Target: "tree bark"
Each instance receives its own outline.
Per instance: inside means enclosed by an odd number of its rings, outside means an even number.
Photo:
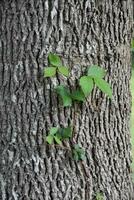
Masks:
[[[130,126],[129,128],[131,106],[130,83],[131,70],[130,65],[130,45],[132,29],[132,0],[63,0],[31,0],[27,1],[21,0],[4,0],[0,2],[0,159],[0,199],[5,200],[87,200],[96,199],[96,193],[102,192],[105,200],[130,200],[133,198],[130,168],[131,161],[130,152]],[[57,85],[63,83],[71,88],[75,88],[78,78],[86,72],[87,67],[93,64],[97,64],[107,70],[107,75],[106,80],[111,84],[113,91],[113,98],[111,102],[105,95],[95,88],[92,94],[85,103],[81,104],[76,108],[63,108],[56,94],[52,89]],[[73,140],[81,145],[86,151],[86,160],[82,162],[76,162],[72,159],[71,154],[66,148],[61,148],[47,145],[44,141],[44,137],[52,126],[66,126],[71,122],[75,128],[75,134]],[[57,53],[62,59],[65,65],[70,67],[71,75],[69,79],[64,78],[58,75],[56,78],[48,79],[43,78],[43,68],[48,66],[48,61],[47,57],[49,52]],[[69,149],[71,145],[69,141],[62,144]]]

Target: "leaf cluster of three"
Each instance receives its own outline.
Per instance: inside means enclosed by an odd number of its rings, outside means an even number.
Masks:
[[[57,93],[61,98],[63,102],[63,105],[64,107],[71,106],[73,101],[80,101],[84,102],[86,98],[92,91],[95,85],[103,92],[111,98],[112,98],[112,90],[109,83],[106,82],[103,78],[104,78],[106,74],[105,70],[96,65],[91,65],[88,70],[87,75],[83,76],[79,79],[79,85],[80,87],[74,91],[72,91],[70,92],[68,88],[63,85],[59,85],[59,86],[55,88]],[[56,73],[59,73],[67,77],[69,76],[69,72],[68,68],[62,65],[62,62],[59,56],[54,54],[50,53],[48,57],[49,61],[49,67],[45,68],[44,71],[44,77],[52,77],[56,75]]]
[[[91,65],[88,70],[87,75],[83,76],[79,79],[79,88],[74,91],[70,92],[68,88],[63,85],[59,85],[56,89],[57,95],[58,93],[63,102],[63,107],[71,106],[73,101],[77,101],[84,102],[85,100],[92,91],[95,85],[103,92],[111,98],[112,98],[112,91],[110,85],[103,79],[106,74],[105,70],[96,65]],[[69,72],[68,68],[62,65],[62,62],[59,56],[54,54],[50,53],[48,57],[49,63],[49,67],[45,68],[44,71],[44,77],[52,77],[59,73],[67,77],[69,76]],[[68,139],[72,137],[72,132],[71,127],[61,128],[56,127],[52,127],[49,132],[49,134],[46,139],[46,141],[50,144],[54,143],[54,142],[60,145],[61,144],[63,140]],[[75,144],[72,151],[74,159],[78,161],[79,160],[83,160],[85,157],[85,151],[77,144]]]
[[[68,139],[72,137],[72,131],[71,127],[61,128],[56,127],[52,127],[49,132],[49,134],[46,138],[46,140],[50,145],[55,142],[56,143],[59,145],[61,145],[63,140],[64,140]],[[72,153],[74,160],[78,161],[80,160],[84,160],[85,158],[85,151],[77,144],[76,143],[73,147]]]

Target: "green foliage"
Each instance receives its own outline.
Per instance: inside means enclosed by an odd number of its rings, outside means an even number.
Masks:
[[[49,68],[45,68],[44,71],[44,77],[51,77],[55,76],[56,72],[56,68],[54,67],[47,67]]]
[[[107,95],[110,97],[108,98],[112,98],[112,90],[109,83],[108,83],[103,79],[106,73],[104,69],[102,69],[98,66],[96,65],[91,66],[88,70],[88,76],[82,76],[80,79],[80,85],[82,89],[84,94],[86,95],[84,96],[88,96],[91,92],[93,88],[93,81],[99,89]]]
[[[59,56],[55,54],[49,53],[48,58],[51,65],[58,67],[58,66],[62,66],[62,62]]]
[[[88,76],[82,76],[80,79],[79,85],[80,83],[81,89],[82,89],[84,94],[85,94],[85,97],[87,97],[91,92],[93,88],[94,87],[92,78]]]
[[[107,95],[110,97],[108,98],[112,98],[112,90],[109,83],[108,84],[105,80],[98,78],[94,78],[95,83],[99,89]]]
[[[71,106],[73,101],[84,101],[85,99],[84,92],[83,94],[82,90],[79,89],[74,91],[71,93],[69,92],[68,88],[67,88],[63,85],[61,85],[57,87],[56,88],[57,95],[58,93],[61,99],[62,99],[63,105],[64,107]]]
[[[52,127],[50,130],[50,134],[53,135],[55,135],[58,131],[58,127]]]
[[[60,136],[56,135],[55,137],[54,135],[55,142],[60,145],[62,143],[60,139],[62,139],[58,137]]]
[[[71,127],[66,127],[68,128],[60,128],[59,131],[59,136],[63,139],[61,140],[65,139],[68,139],[72,137],[72,131]]]
[[[60,138],[58,134],[58,128],[56,127],[52,127],[50,130],[50,132],[48,136],[46,137],[46,141],[50,144],[52,144],[54,141],[54,139],[56,143],[61,144]]]
[[[49,53],[48,57],[49,63],[50,64],[49,67],[45,68],[44,71],[44,77],[52,77],[56,75],[56,72],[58,72],[63,75],[67,77],[69,76],[69,71],[67,67],[63,66],[62,67],[62,62],[59,56],[55,54]]]
[[[78,161],[83,160],[85,160],[85,151],[77,144],[75,144],[73,148],[73,153],[72,151],[74,160]]]
[[[73,100],[78,101],[83,101],[81,102],[85,101],[85,96],[82,90],[80,89],[75,90],[77,91],[72,92],[71,97]]]
[[[96,200],[104,200],[104,197],[102,193],[98,192],[96,195]]]
[[[61,85],[57,87],[56,90],[57,94],[59,94],[63,102],[63,106],[65,107],[73,105],[72,104],[72,100],[71,95],[69,91],[65,86]]]
[[[52,127],[50,130],[50,131],[47,137],[46,136],[46,141],[50,144],[51,144],[55,141],[56,143],[60,145],[64,139],[68,139],[72,137],[72,132],[71,127],[63,128]]]
[[[98,78],[104,78],[104,77],[106,74],[105,70],[96,65],[91,66],[88,70],[88,76],[89,76],[93,78],[97,77]]]
[[[60,85],[56,87],[56,91],[57,93],[60,97],[63,103],[63,107],[72,106],[73,101],[83,102],[85,101],[87,96],[91,93],[95,85],[103,92],[111,98],[112,98],[112,90],[109,83],[106,82],[103,78],[104,78],[106,74],[105,70],[96,65],[91,65],[88,70],[87,75],[82,76],[79,80],[79,88],[75,90],[70,92],[70,90],[66,87],[64,85]],[[51,77],[55,76],[57,72],[67,77],[69,76],[69,72],[68,68],[62,65],[62,62],[59,56],[55,54],[51,53],[49,53],[48,57],[49,65],[48,67],[44,69],[44,77]],[[55,143],[61,145],[63,140],[72,138],[72,131],[71,127],[61,128],[56,127],[52,127],[47,137],[46,138],[47,143],[51,144]],[[82,147],[81,147],[77,144],[75,144],[72,148],[72,153],[74,160],[78,161],[86,159],[85,158],[85,152]],[[96,200],[103,200],[103,195],[99,192],[96,196]],[[134,47],[134,42],[133,40],[132,47],[133,49]]]
[[[50,134],[46,137],[46,141],[50,144],[54,143],[53,142],[54,136]]]
[[[61,66],[59,68],[58,66],[58,71],[63,75],[67,77],[69,76],[69,71],[67,67]]]

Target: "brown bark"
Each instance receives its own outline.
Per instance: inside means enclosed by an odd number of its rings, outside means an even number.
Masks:
[[[132,187],[130,169],[130,133],[129,128],[131,100],[129,83],[130,77],[130,45],[132,26],[132,4],[131,0],[104,0],[98,1],[90,0],[31,0],[27,1],[21,0],[4,0],[0,2],[0,159],[0,199],[5,200],[19,200],[23,199],[32,200],[90,200],[94,199],[97,191],[102,191],[105,200],[132,200]],[[76,114],[74,123],[76,135],[74,140],[86,149],[86,160],[77,164],[71,157],[69,151],[52,146],[46,145],[43,140],[44,134],[46,134],[52,126],[68,125],[69,122],[73,120],[74,108],[65,109],[60,105],[57,95],[52,91],[56,84],[63,83],[71,87],[75,87],[78,78],[86,71],[87,67],[92,64],[97,64],[107,69],[108,73],[106,78],[111,85],[113,90],[113,100],[111,101],[103,94],[95,88],[92,94],[84,104],[78,106],[78,111]],[[51,80],[43,78],[43,70],[47,64],[47,56],[50,51],[60,55],[65,65],[69,66],[71,71],[71,76],[68,80],[60,76]],[[66,142],[64,145],[70,147],[70,143]]]

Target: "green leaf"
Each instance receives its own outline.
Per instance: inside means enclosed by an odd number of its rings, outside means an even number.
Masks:
[[[48,135],[46,138],[46,141],[50,144],[54,143],[53,142],[53,136],[52,135]]]
[[[62,144],[62,143],[58,136],[56,136],[58,135],[54,136],[54,138],[57,144]]]
[[[59,72],[63,75],[67,77],[69,76],[69,71],[67,67],[61,66],[59,67],[58,68]]]
[[[111,98],[112,98],[112,90],[110,84],[105,81],[105,80],[98,78],[94,78],[95,83],[98,88],[107,95]]]
[[[52,127],[50,130],[50,134],[53,135],[55,135],[58,131],[59,128],[57,127]]]
[[[49,53],[48,57],[49,61],[52,65],[57,66],[57,67],[62,65],[62,64],[61,60],[59,56],[55,54]]]
[[[88,76],[90,76],[94,78],[94,77],[103,78],[106,74],[105,70],[96,65],[91,66],[88,70]]]
[[[44,69],[44,77],[50,77],[55,76],[56,72],[56,68],[54,67],[48,67]]]
[[[57,94],[59,94],[63,102],[64,107],[71,106],[72,104],[72,100],[69,92],[68,89],[61,85],[57,87],[56,90]]]
[[[74,144],[73,155],[73,156],[76,161],[83,160],[87,157],[85,157],[85,152],[77,143],[75,146]]]
[[[68,128],[62,128],[59,130],[59,134],[63,140],[64,139],[71,138],[72,136],[72,131],[71,127],[66,127]]]
[[[91,78],[87,76],[82,76],[80,79],[80,83],[79,83],[82,89],[82,90],[86,97],[89,95],[92,90],[94,85],[93,86],[93,82],[92,78]]]
[[[71,96],[73,100],[82,101],[82,103],[85,99],[85,96],[82,90],[79,89],[75,91],[71,94]]]
[[[85,154],[84,153],[85,151],[77,144],[75,144],[74,149],[79,153]]]

